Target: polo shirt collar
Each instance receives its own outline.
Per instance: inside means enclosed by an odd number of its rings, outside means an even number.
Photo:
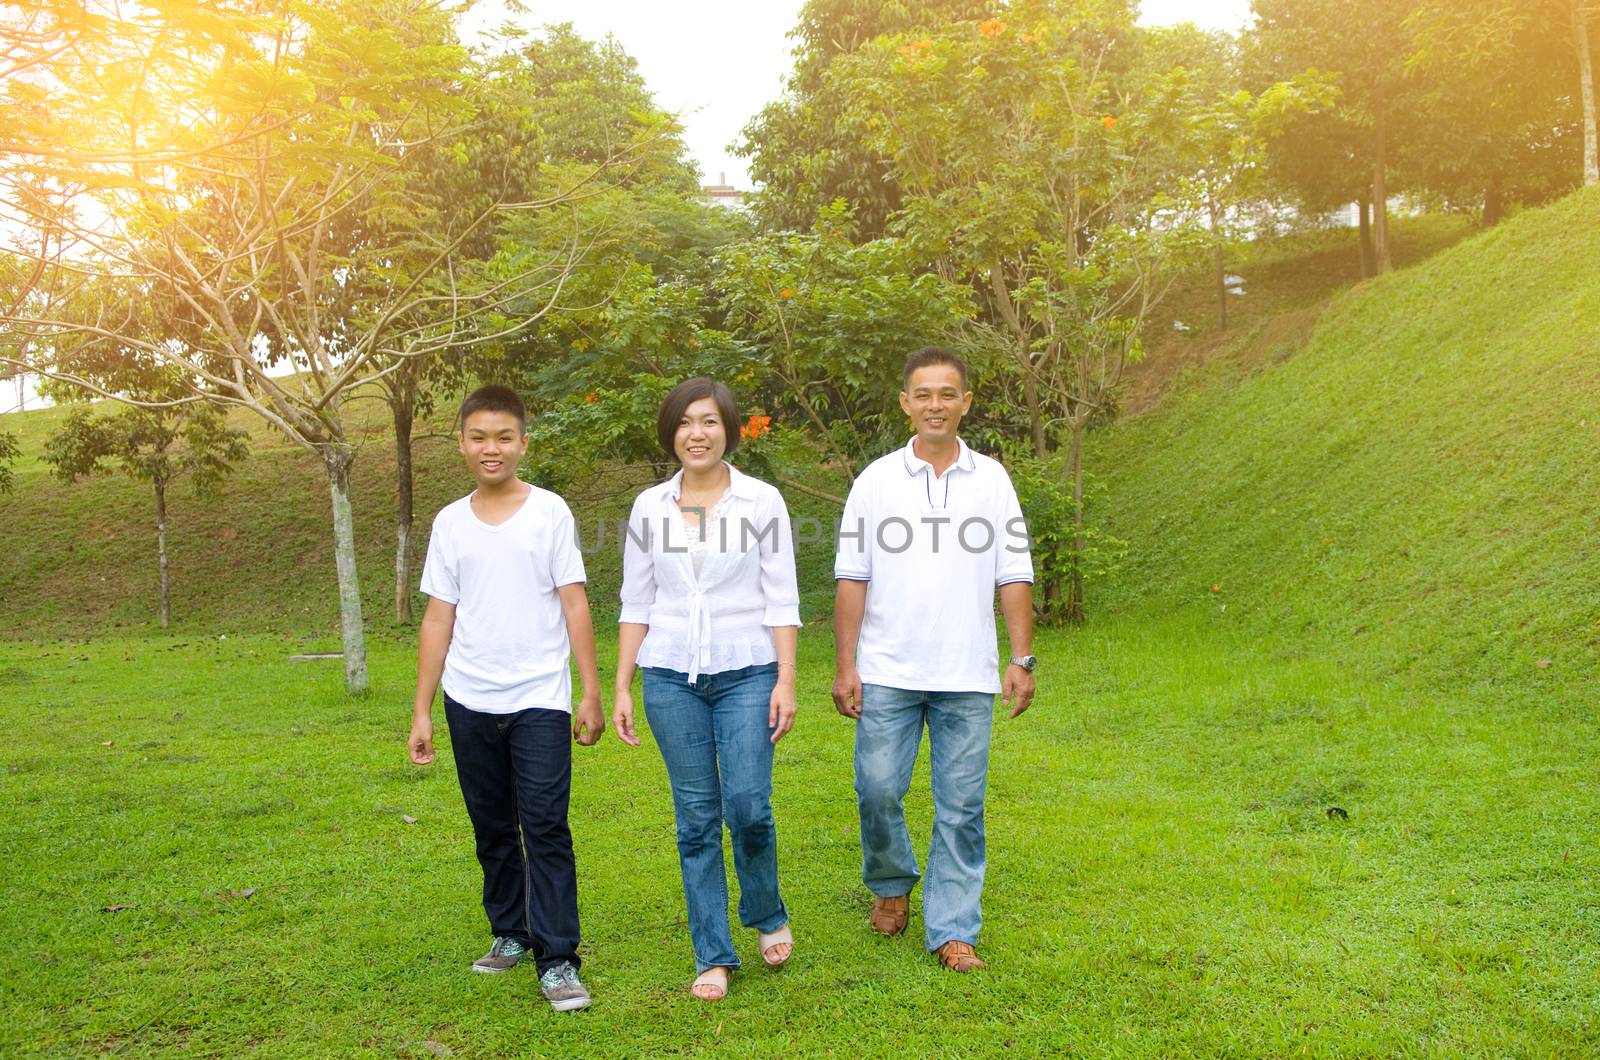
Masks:
[[[907,475],[914,476],[919,474],[926,468],[931,468],[931,464],[916,455],[914,448],[915,435],[902,450],[903,461]],[[972,451],[958,435],[958,456],[952,467],[967,471],[975,470],[975,462]]]
[[[724,460],[723,465],[728,468],[730,475],[729,494],[742,499],[756,499],[755,481]],[[678,471],[659,488],[661,499],[676,502],[681,493],[681,485],[684,472],[681,466]]]

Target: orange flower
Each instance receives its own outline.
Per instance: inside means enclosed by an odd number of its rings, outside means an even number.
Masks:
[[[793,297],[793,291],[786,288],[779,292],[780,297],[786,299]]]
[[[1021,34],[1021,40],[1025,43],[1037,43],[1043,38],[1038,34]]]
[[[698,348],[700,344],[698,339],[690,338],[688,341],[688,346],[692,349]]]
[[[910,55],[915,50],[911,44],[906,44],[901,46],[897,49],[899,54],[904,55]]]
[[[585,395],[584,400],[587,403],[592,404],[598,401],[598,394],[595,392],[590,392]]]
[[[1006,24],[1001,20],[997,18],[990,18],[978,24],[977,28],[979,32],[988,37],[993,38],[1001,34],[1006,29]]]
[[[1103,118],[1103,127],[1107,130],[1113,129],[1117,122],[1117,117],[1110,115],[1108,115]]]
[[[932,48],[932,40],[926,39],[920,39],[912,43],[911,48],[921,50],[926,50]]]
[[[1221,586],[1218,584],[1213,584],[1211,587],[1211,593],[1219,593],[1221,590]]]
[[[770,430],[771,416],[752,415],[747,423],[740,428],[740,436],[742,440],[752,440],[758,438]]]

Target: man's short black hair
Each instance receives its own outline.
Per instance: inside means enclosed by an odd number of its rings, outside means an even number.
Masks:
[[[515,391],[507,386],[492,384],[481,386],[469,394],[463,401],[460,407],[458,421],[460,429],[464,430],[466,420],[471,414],[484,411],[509,413],[518,419],[520,433],[526,433],[526,410],[523,401]]]
[[[674,443],[677,430],[689,406],[697,401],[708,398],[713,400],[723,421],[726,437],[725,456],[733,453],[738,447],[740,418],[736,400],[730,388],[723,383],[704,377],[695,377],[683,381],[674,387],[663,400],[658,415],[658,442],[667,456],[677,459]]]
[[[964,393],[968,388],[968,373],[966,364],[958,355],[946,349],[935,346],[928,346],[913,353],[906,359],[903,376],[903,388],[909,389],[911,375],[920,368],[945,365],[953,367],[958,371],[961,381],[961,386]]]

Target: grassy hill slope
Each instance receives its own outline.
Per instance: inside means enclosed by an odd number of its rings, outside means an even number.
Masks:
[[[1157,411],[1123,421],[1096,438],[1089,461],[1112,487],[1103,525],[1133,545],[1131,561],[1098,603],[1113,610],[1162,612],[1197,606],[1212,611],[1220,622],[1267,622],[1279,631],[1308,634],[1319,650],[1347,651],[1387,670],[1419,671],[1449,680],[1501,681],[1533,692],[1600,673],[1600,559],[1592,539],[1600,509],[1600,270],[1600,194],[1585,192],[1466,240],[1413,268],[1362,284],[1327,303],[1304,343],[1276,342],[1271,318],[1241,332],[1222,355],[1187,373]]]

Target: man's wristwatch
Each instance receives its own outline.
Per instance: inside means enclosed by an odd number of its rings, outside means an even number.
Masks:
[[[1036,670],[1038,663],[1037,657],[1032,655],[1018,657],[1014,656],[1010,658],[1010,665],[1018,666],[1031,673]]]

